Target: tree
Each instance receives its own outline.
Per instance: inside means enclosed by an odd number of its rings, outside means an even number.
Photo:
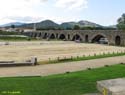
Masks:
[[[80,28],[80,26],[79,25],[75,25],[73,29],[75,30],[79,30]]]
[[[125,13],[116,21],[118,22],[117,27],[119,29],[125,30]]]
[[[11,28],[15,28],[15,25],[11,25]]]
[[[72,28],[68,27],[64,30],[72,30]]]
[[[85,27],[80,28],[83,30],[94,30],[96,28],[87,26]]]

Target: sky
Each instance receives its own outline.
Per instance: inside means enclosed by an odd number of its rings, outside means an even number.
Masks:
[[[117,23],[117,19],[124,13],[125,13],[125,0],[0,0],[0,25],[11,22],[22,22],[26,23],[37,22],[44,20],[52,20],[56,22],[57,23],[59,23],[71,21],[75,21],[86,20],[97,23],[98,24],[106,26],[111,25],[113,25]]]

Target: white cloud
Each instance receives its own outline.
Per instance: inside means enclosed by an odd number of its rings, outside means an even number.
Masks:
[[[14,21],[25,22],[36,22],[40,21],[44,19],[45,18],[41,17],[36,16],[38,17],[28,16],[7,16],[9,17],[4,17],[10,19]]]
[[[19,14],[23,15],[21,14],[25,15],[29,15],[33,14],[32,11],[32,10],[36,4],[37,5],[41,4],[41,2],[45,2],[45,0],[17,0],[19,1],[15,0],[1,0],[0,3],[0,11],[3,15],[3,16],[7,15],[5,16],[14,15],[21,15]]]
[[[57,14],[60,13],[60,9],[56,8],[55,7],[55,6],[61,8],[65,8],[62,10],[67,10],[67,9],[75,11],[78,11],[73,9],[79,9],[86,8],[87,6],[87,0],[53,0],[53,4],[50,0],[0,0],[0,24],[4,24],[10,22],[35,22],[46,19],[50,19],[58,21],[63,21],[61,20],[65,21],[71,19],[75,19],[73,18],[74,16],[69,15],[69,17],[64,14],[62,17],[62,18]],[[65,16],[65,18],[63,17]]]
[[[56,0],[56,7],[63,8],[71,10],[76,9],[80,9],[87,8],[87,6],[88,0]]]
[[[16,21],[16,18],[14,19],[11,17],[15,17],[19,18],[17,17],[22,17],[22,19],[25,17],[31,16],[32,18],[32,16],[35,17],[36,15],[34,8],[37,6],[42,6],[43,3],[47,1],[48,0],[0,0],[0,17],[1,23],[0,21],[1,25],[2,23],[6,23],[8,20],[8,22],[12,21]]]

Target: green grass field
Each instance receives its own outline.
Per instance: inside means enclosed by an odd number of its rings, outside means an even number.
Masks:
[[[82,95],[85,93],[97,92],[96,86],[96,82],[100,80],[111,79],[125,77],[125,65],[119,64],[121,65],[117,65],[106,67],[95,69],[82,71],[70,73],[61,74],[59,75],[55,75],[43,77],[26,77],[8,78],[0,78],[0,95]]]
[[[27,41],[27,38],[23,37],[0,37],[0,40],[3,41]]]
[[[20,35],[20,33],[18,32],[11,32],[1,31],[0,29],[0,35]]]

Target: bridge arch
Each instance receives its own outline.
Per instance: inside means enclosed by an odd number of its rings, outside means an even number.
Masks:
[[[66,39],[66,36],[64,34],[60,34],[59,37],[59,39],[64,40]]]
[[[58,39],[58,35],[60,34],[56,33],[56,39]]]
[[[30,37],[33,37],[34,33],[32,31],[30,34]]]
[[[80,34],[75,34],[72,39],[72,41],[76,41],[77,40],[82,41],[82,36],[81,38]]]
[[[34,38],[38,37],[37,36],[37,33],[34,33]]]
[[[89,42],[89,36],[87,35],[85,35],[85,42]]]
[[[121,37],[120,36],[116,36],[115,39],[115,43],[117,46],[121,45]]]
[[[49,34],[45,33],[44,32],[43,39],[45,39],[49,36],[47,35]]]
[[[100,43],[104,44],[102,43],[107,44],[109,43],[108,38],[109,37],[107,37],[103,34],[98,34],[94,36],[93,36],[91,40],[92,43],[95,43],[102,44]]]
[[[49,38],[51,39],[55,39],[57,37],[53,34],[51,34]]]
[[[41,31],[38,36],[39,37],[43,36],[42,35]]]
[[[72,40],[70,38],[72,37],[70,36],[72,35],[68,34],[68,40]]]

